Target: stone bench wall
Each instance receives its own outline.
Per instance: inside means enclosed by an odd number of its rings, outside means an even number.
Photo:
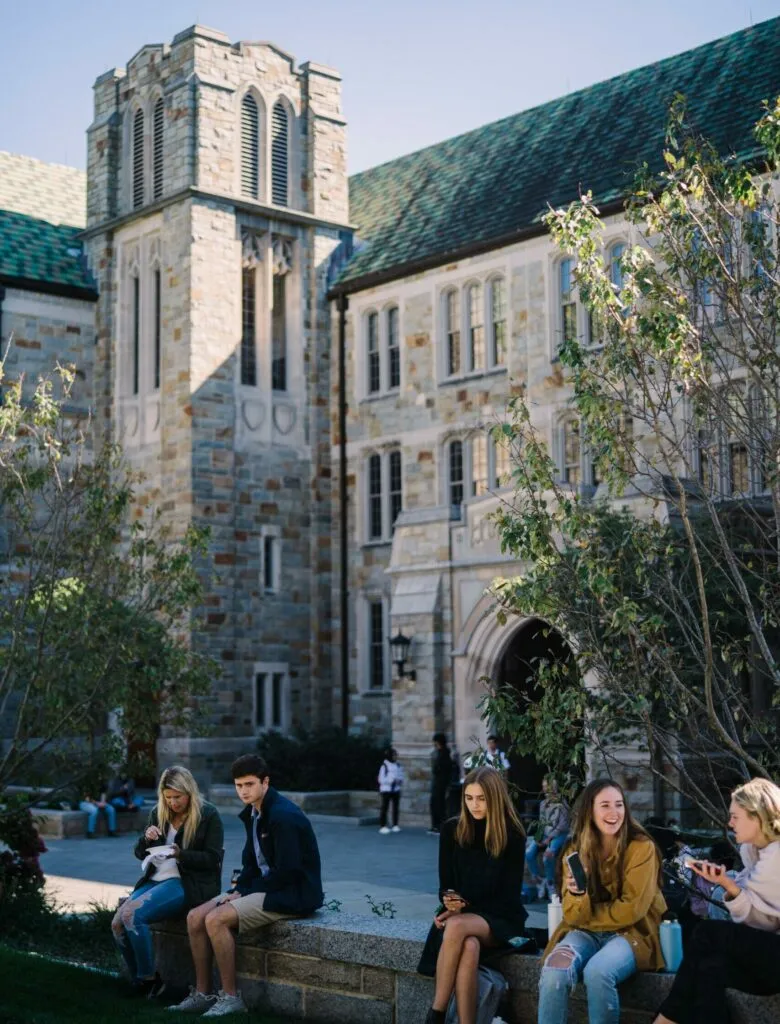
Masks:
[[[415,921],[387,920],[322,911],[308,919],[279,923],[238,939],[237,956],[239,986],[249,1006],[287,1018],[331,1024],[422,1024],[433,998],[433,981],[415,974],[428,925]],[[536,1020],[536,995],[540,965],[539,957],[518,955],[503,957],[500,967],[510,983],[510,993],[500,1013],[509,1024],[533,1024]],[[621,1024],[651,1024],[672,980],[669,975],[644,973],[621,985]],[[183,922],[170,922],[155,927],[158,970],[167,981],[183,988],[195,980]],[[764,998],[729,992],[735,1024],[776,1024],[780,1017],[780,997]],[[569,1024],[588,1024],[583,986],[578,986],[572,999]]]
[[[88,816],[86,812],[78,811],[31,808],[38,832],[44,837],[61,839],[86,836]],[[134,812],[117,812],[117,830],[120,834],[142,832],[148,818],[150,807]],[[105,814],[100,813],[96,829],[96,835],[107,835],[107,823]]]

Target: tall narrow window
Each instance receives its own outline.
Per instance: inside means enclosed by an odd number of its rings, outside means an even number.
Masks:
[[[492,486],[496,489],[507,487],[511,480],[511,462],[509,445],[500,435],[499,438],[493,441],[493,449],[494,457]]]
[[[258,729],[264,729],[267,725],[266,702],[266,689],[267,673],[258,673],[255,677],[255,727]]]
[[[621,292],[624,286],[624,276],[621,262],[627,246],[622,241],[613,245],[610,250],[609,268],[610,280],[613,287],[617,293]]]
[[[700,483],[705,494],[711,494],[714,483],[713,463],[711,451],[711,440],[709,431],[702,429],[698,429],[697,435],[698,475]]]
[[[138,396],[140,388],[140,279],[137,275],[132,280],[132,379],[133,383],[132,394]]]
[[[467,291],[468,334],[469,369],[474,370],[483,369],[485,364],[485,342],[484,327],[483,290],[481,284],[472,284]]]
[[[132,192],[133,208],[138,208],[143,205],[144,199],[144,115],[142,109],[137,109],[133,121],[132,146]]]
[[[161,271],[158,266],[153,273],[154,295],[154,388],[159,390],[161,379]]]
[[[579,421],[571,419],[565,421],[563,425],[563,458],[562,475],[563,481],[575,488],[579,487],[581,476],[581,450]]]
[[[163,195],[163,152],[164,130],[164,102],[162,96],[156,101],[153,111],[153,199],[157,200]]]
[[[471,494],[475,496],[485,495],[488,491],[488,438],[485,433],[474,437],[471,445],[472,469]]]
[[[380,454],[372,454],[368,461],[368,512],[369,516],[368,533],[370,540],[381,540],[383,535],[382,516],[382,463]]]
[[[242,335],[241,340],[240,361],[241,385],[257,386],[256,334],[255,330],[256,318],[256,272],[254,267],[244,267],[242,271]]]
[[[392,307],[387,310],[387,341],[388,363],[388,388],[393,389],[400,387],[400,359],[399,336],[399,311],[397,307]]]
[[[504,278],[495,278],[491,281],[490,290],[490,295],[492,339],[492,351],[491,356],[494,366],[503,365],[506,358],[506,291]]]
[[[449,446],[449,499],[453,516],[459,518],[464,496],[464,475],[463,442],[459,440],[453,440]]]
[[[402,509],[402,459],[400,450],[394,450],[389,453],[388,462],[389,496],[389,522],[391,529],[394,529],[395,522]]]
[[[246,94],[242,100],[241,121],[241,194],[256,199],[259,195],[259,144],[260,140],[259,123],[259,112],[257,102],[251,94]]]
[[[381,391],[381,377],[379,335],[379,317],[377,312],[373,311],[366,317],[368,370],[368,394],[373,394]]]
[[[271,707],[271,729],[282,729],[284,722],[283,718],[284,696],[284,688],[285,676],[281,673],[272,673],[272,680]]]
[[[287,206],[289,201],[289,123],[288,113],[285,107],[281,102],[277,102],[272,109],[271,144],[272,202],[277,205]]]
[[[560,321],[560,341],[561,345],[576,339],[577,333],[577,308],[574,289],[574,259],[566,258],[559,263],[559,273],[560,277],[559,286]]]
[[[461,372],[461,353],[458,292],[453,289],[445,294],[444,301],[445,335],[447,351],[447,372],[449,376]]]
[[[384,612],[383,601],[369,601],[369,688],[373,690],[383,689],[385,683],[385,647],[386,641],[384,633]]]
[[[272,593],[277,591],[278,587],[278,574],[279,570],[278,559],[278,537],[267,535],[263,537],[263,585],[266,592]]]
[[[272,311],[272,389],[278,391],[287,391],[287,335],[286,312],[286,274],[274,274],[273,278],[272,297],[273,306]]]

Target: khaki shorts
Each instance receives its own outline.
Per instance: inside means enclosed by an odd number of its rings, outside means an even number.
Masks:
[[[264,909],[266,893],[254,893],[231,901],[229,905],[236,910],[239,921],[239,934],[267,926],[278,921],[297,917],[301,915],[269,911]]]

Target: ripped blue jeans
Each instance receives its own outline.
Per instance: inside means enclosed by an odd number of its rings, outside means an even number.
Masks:
[[[538,1024],[567,1024],[569,994],[580,979],[586,986],[589,1024],[620,1024],[620,1008],[617,985],[635,973],[637,967],[634,953],[627,939],[614,933],[592,932],[577,930],[569,933],[557,944],[546,960],[540,975],[538,1013]],[[548,966],[553,958],[557,960],[566,958],[568,965]]]
[[[112,921],[112,934],[127,965],[133,981],[154,977],[154,953],[152,935],[149,925],[176,915],[185,909],[186,901],[181,879],[173,878],[158,882],[148,882],[138,887],[118,909]]]

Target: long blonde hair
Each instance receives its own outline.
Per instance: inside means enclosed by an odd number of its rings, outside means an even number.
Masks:
[[[595,800],[602,791],[609,788],[615,789],[621,794],[625,812],[624,820],[617,835],[614,855],[617,865],[618,899],[622,894],[625,855],[630,843],[636,840],[648,841],[655,853],[658,867],[659,888],[662,880],[660,854],[651,837],[631,814],[623,788],[611,779],[604,778],[591,781],[584,789],[575,804],[573,825],[571,838],[564,851],[578,851],[588,876],[588,891],[593,902],[607,902],[611,897],[602,882],[601,867],[603,856],[601,845],[601,834],[595,823],[593,811]],[[563,892],[563,857],[559,855],[556,874],[559,889]]]
[[[731,798],[751,816],[758,819],[763,837],[769,842],[780,840],[780,787],[768,780],[761,778],[755,778],[734,790]]]
[[[486,799],[486,819],[485,848],[491,857],[498,858],[505,851],[508,841],[510,827],[517,831],[521,837],[525,837],[525,831],[511,801],[508,790],[501,773],[493,767],[483,765],[473,770],[466,776],[463,787],[460,816],[455,833],[456,842],[462,847],[473,844],[475,837],[474,819],[468,809],[465,796],[468,785],[476,784],[481,787]]]
[[[183,766],[174,765],[164,770],[161,775],[157,791],[157,818],[158,826],[165,836],[172,821],[172,815],[163,795],[164,789],[171,789],[189,796],[189,802],[184,823],[183,848],[189,847],[192,842],[201,819],[202,811],[202,799],[197,782],[191,772]]]

